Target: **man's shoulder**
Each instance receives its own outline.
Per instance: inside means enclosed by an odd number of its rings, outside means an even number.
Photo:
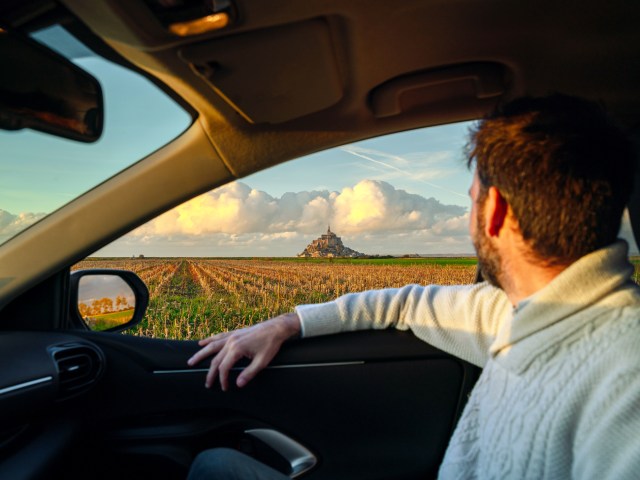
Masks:
[[[596,310],[593,325],[586,325],[583,334],[585,344],[590,345],[589,349],[594,357],[591,360],[602,365],[605,375],[621,375],[625,372],[640,370],[640,295],[637,299],[630,298],[628,303],[616,305],[609,308],[603,307],[601,313]]]

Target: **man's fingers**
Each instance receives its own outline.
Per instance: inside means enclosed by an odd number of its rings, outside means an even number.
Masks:
[[[205,384],[209,389],[218,377],[223,391],[228,390],[228,383],[229,373],[237,361],[244,357],[252,359],[248,367],[240,374],[236,383],[238,387],[243,387],[251,380],[271,361],[285,340],[294,336],[300,332],[300,322],[295,312],[278,316],[259,324],[238,330],[218,334],[199,341],[201,349],[188,360],[189,366],[194,366],[205,358],[213,355],[206,377]]]
[[[205,380],[205,387],[210,389],[213,384],[218,373],[218,368],[220,363],[222,359],[221,357],[222,353],[217,354],[211,361],[210,367],[207,373]]]
[[[237,379],[236,384],[239,388],[243,387],[250,381],[262,370],[266,367],[270,360],[270,358],[268,359],[263,355],[257,355],[251,362],[240,374]]]
[[[242,352],[237,349],[233,348],[225,349],[224,355],[218,367],[218,372],[219,380],[221,387],[223,391],[227,391],[228,387],[228,381],[229,373],[234,364],[240,359],[244,356]]]
[[[192,356],[187,362],[190,366],[195,365],[201,361],[205,358],[210,356],[220,351],[224,346],[224,342],[219,341],[215,340],[217,341],[212,341],[206,345]]]

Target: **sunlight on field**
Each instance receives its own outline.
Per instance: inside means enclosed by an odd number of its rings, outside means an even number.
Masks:
[[[134,313],[134,308],[125,310],[100,314],[86,315],[81,314],[84,320],[93,331],[101,331],[118,326],[122,325],[130,321],[133,317]]]
[[[464,284],[474,281],[476,268],[474,259],[389,259],[354,261],[310,261],[275,259],[121,259],[113,260],[91,259],[79,263],[72,268],[114,268],[135,271],[148,286],[151,298],[148,310],[143,322],[129,333],[157,338],[196,339],[218,332],[251,325],[281,313],[291,311],[296,304],[328,301],[346,293],[378,288],[397,287],[412,283]]]

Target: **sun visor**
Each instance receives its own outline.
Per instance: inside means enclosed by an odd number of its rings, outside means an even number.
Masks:
[[[370,102],[374,115],[378,118],[389,117],[430,107],[463,108],[467,110],[475,106],[479,107],[495,101],[507,92],[507,69],[502,65],[497,63],[483,62],[444,67],[423,72],[409,74],[390,80],[373,90],[370,97]]]
[[[250,123],[281,123],[323,110],[337,103],[343,97],[343,88],[328,26],[324,21],[318,19],[280,27],[251,32],[209,41],[183,48],[179,54],[208,84]]]

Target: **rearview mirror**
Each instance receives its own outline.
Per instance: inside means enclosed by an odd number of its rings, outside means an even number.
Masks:
[[[105,269],[91,269],[71,272],[71,314],[75,323],[93,331],[106,331],[115,332],[127,329],[136,325],[142,320],[148,304],[149,294],[146,286],[138,276],[129,271]]]
[[[54,135],[85,142],[92,142],[98,140],[102,132],[103,124],[103,103],[102,90],[98,81],[92,76],[65,58],[35,41],[17,33],[0,28],[0,60],[2,67],[0,78],[0,128],[11,130],[30,128]]]

